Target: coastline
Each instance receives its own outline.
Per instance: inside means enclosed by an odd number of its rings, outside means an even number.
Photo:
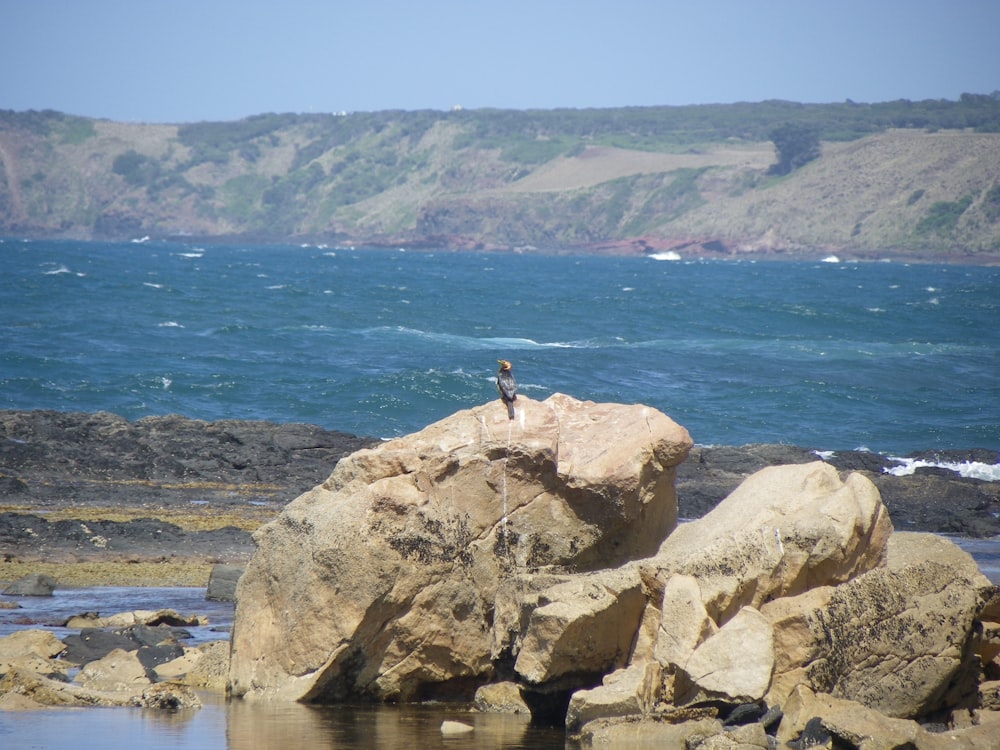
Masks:
[[[234,420],[207,422],[173,415],[129,421],[108,413],[0,410],[0,581],[9,582],[29,573],[47,573],[66,587],[110,585],[141,586],[205,586],[214,564],[246,565],[254,551],[252,532],[277,516],[289,501],[327,479],[340,458],[379,441],[310,425]],[[943,466],[976,463],[1000,468],[1000,451],[979,450],[913,453],[903,475],[888,473],[902,464],[887,455],[855,451],[824,453],[800,446],[765,444],[737,446],[696,446],[677,472],[679,516],[686,520],[702,516],[751,474],[767,466],[825,460],[841,472],[860,471],[877,484],[897,530],[926,531],[982,539],[1000,536],[1000,481],[965,477]]]

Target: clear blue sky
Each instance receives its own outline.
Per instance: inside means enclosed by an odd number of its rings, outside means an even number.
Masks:
[[[84,116],[142,122],[185,122],[235,119],[267,112],[327,112],[396,109],[605,107],[773,100],[816,102],[957,99],[962,92],[989,93],[1000,88],[1000,0],[447,0],[0,0],[0,109],[51,109]]]

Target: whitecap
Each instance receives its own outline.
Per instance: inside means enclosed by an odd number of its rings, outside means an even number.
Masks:
[[[46,275],[54,275],[66,273],[73,273],[65,265],[61,265],[54,269],[43,272],[45,276]]]
[[[149,282],[143,282],[143,285],[149,287],[157,289],[163,289],[165,285]]]
[[[170,327],[183,328],[183,325],[175,321],[166,321],[158,324],[158,327]]]
[[[184,252],[175,254],[180,257],[191,258],[202,258],[204,254],[203,252]]]
[[[665,251],[667,252],[652,253],[645,257],[659,261],[677,261],[681,260],[681,256],[676,251]]]
[[[919,459],[903,458],[890,456],[889,459],[901,465],[883,469],[884,473],[896,476],[903,476],[912,475],[916,469],[925,467],[942,468],[958,473],[962,477],[978,479],[988,481],[1000,481],[1000,464],[989,464],[974,461],[956,462],[936,462]]]
[[[841,262],[839,257],[835,255],[831,255],[822,259],[821,262],[828,263],[839,263]]]

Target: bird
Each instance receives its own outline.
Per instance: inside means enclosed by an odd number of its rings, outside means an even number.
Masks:
[[[500,366],[496,380],[497,386],[501,399],[506,406],[509,420],[515,420],[515,412],[513,404],[517,397],[517,384],[512,372],[512,363],[503,359],[499,359],[498,362]]]

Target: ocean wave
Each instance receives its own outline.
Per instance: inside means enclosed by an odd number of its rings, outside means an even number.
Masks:
[[[398,335],[460,348],[485,349],[503,348],[516,350],[533,349],[584,349],[601,348],[602,344],[593,340],[540,342],[527,337],[482,337],[426,331],[402,326],[384,326],[360,331],[366,335]]]
[[[883,472],[896,476],[903,476],[912,475],[919,468],[941,468],[956,472],[962,477],[978,479],[988,481],[1000,481],[1000,464],[989,464],[974,461],[956,462],[937,462],[920,459],[905,458],[889,456],[890,460],[898,462],[899,466],[884,469]]]

